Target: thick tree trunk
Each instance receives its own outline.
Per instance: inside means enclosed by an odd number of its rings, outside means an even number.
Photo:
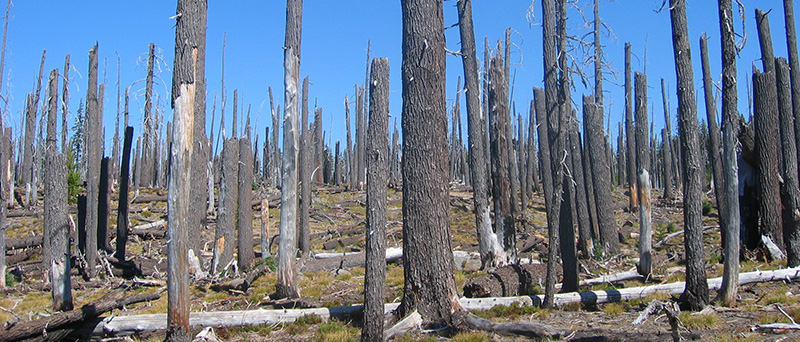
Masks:
[[[784,162],[781,172],[783,179],[781,186],[783,235],[787,253],[787,265],[792,268],[800,264],[800,189],[798,185],[797,154],[795,143],[794,120],[792,113],[790,74],[788,61],[783,58],[776,58],[776,84],[778,91],[778,96],[781,138],[781,150]]]
[[[459,17],[459,27],[462,46],[462,60],[465,73],[465,84],[468,120],[468,134],[471,178],[472,182],[476,224],[482,268],[493,268],[499,266],[505,258],[503,249],[491,227],[491,221],[489,209],[486,158],[482,127],[484,120],[484,114],[481,110],[475,42],[472,18],[471,0],[458,0],[457,4]]]
[[[70,281],[70,264],[69,225],[67,214],[67,169],[65,156],[59,152],[56,144],[57,138],[56,130],[58,99],[58,69],[53,69],[49,77],[49,86],[47,132],[45,169],[44,230],[44,265],[49,268],[49,277],[52,283],[51,290],[54,311],[64,311],[71,310],[73,306]]]
[[[154,45],[152,42],[149,47],[145,88],[145,97],[143,125],[143,129],[142,156],[140,161],[143,165],[138,169],[142,172],[137,174],[137,182],[140,187],[148,187],[152,186],[152,170],[154,150],[153,144],[155,119],[152,114],[153,98],[154,61],[155,61]]]
[[[684,242],[687,259],[686,268],[686,285],[685,290],[681,296],[681,301],[684,307],[693,310],[702,309],[708,302],[708,284],[706,280],[702,230],[702,182],[703,172],[700,166],[700,150],[698,132],[697,112],[694,92],[690,45],[689,43],[685,0],[670,0],[670,14],[678,90],[679,112],[678,120],[680,133],[684,175],[683,179],[685,236]]]
[[[404,317],[417,309],[425,321],[449,324],[452,320],[452,313],[458,306],[453,274],[454,265],[450,242],[447,145],[447,127],[444,68],[445,64],[445,42],[443,18],[443,2],[434,0],[402,0],[401,4],[403,28],[402,55],[403,113],[402,117],[403,153],[403,204],[404,294],[400,312]]]
[[[213,258],[211,272],[214,274],[218,274],[226,270],[233,258],[234,244],[235,246],[234,228],[236,220],[235,212],[237,212],[238,190],[238,167],[239,145],[238,139],[233,138],[223,140],[223,147],[220,160],[221,168],[220,197],[218,214],[215,235]]]
[[[630,43],[625,43],[625,124],[626,138],[627,160],[627,181],[629,193],[629,211],[634,212],[636,205],[635,200],[636,186],[637,162],[636,158],[637,154],[635,128],[633,118],[634,113],[633,109],[634,97],[633,90],[633,85],[631,81],[631,47]]]
[[[239,141],[238,184],[238,196],[237,243],[237,258],[238,266],[240,271],[246,271],[250,269],[254,263],[254,259],[252,223],[253,214],[251,205],[252,199],[253,170],[252,163],[252,151],[249,137],[246,133]]]
[[[278,265],[278,282],[274,298],[294,298],[299,297],[295,259],[297,247],[296,240],[297,210],[298,152],[298,92],[302,19],[302,0],[287,0],[285,49],[284,54],[284,130],[281,197],[280,231]]]
[[[100,162],[102,156],[101,144],[102,124],[102,118],[98,112],[97,83],[97,44],[89,52],[89,61],[88,84],[86,99],[86,117],[84,135],[86,143],[86,152],[84,156],[87,164],[86,187],[86,220],[84,229],[86,239],[85,252],[86,268],[83,273],[88,280],[94,278],[96,273],[95,268],[97,260],[97,247],[98,207]]]
[[[515,236],[516,238],[515,222],[512,198],[515,194],[510,183],[512,177],[510,160],[514,157],[509,155],[508,142],[511,138],[507,135],[509,123],[508,106],[508,83],[505,78],[502,58],[499,54],[491,59],[489,73],[489,101],[491,129],[490,131],[491,147],[493,190],[495,221],[494,227],[498,239],[502,245],[506,259],[502,263],[512,262],[516,259]]]
[[[111,247],[108,235],[108,223],[110,208],[111,197],[110,194],[111,190],[110,173],[110,157],[104,157],[101,159],[99,187],[98,208],[98,219],[97,236],[98,248],[110,253],[113,252],[113,248]]]
[[[778,124],[778,108],[774,73],[762,73],[754,71],[753,82],[755,105],[754,112],[756,149],[758,157],[757,173],[758,177],[759,201],[759,216],[761,224],[761,234],[770,238],[783,251],[783,234],[780,210],[781,205],[780,194],[778,156],[778,139],[779,135]]]
[[[719,217],[727,217],[728,208],[725,190],[725,181],[723,174],[721,141],[721,134],[719,126],[717,122],[716,99],[714,98],[712,80],[708,57],[708,40],[707,35],[703,34],[700,41],[701,55],[701,64],[703,76],[704,95],[708,128],[708,149],[709,161],[711,165],[714,184],[714,191],[716,199]],[[725,220],[720,220],[721,231],[727,233]]]
[[[388,134],[389,64],[388,59],[384,58],[373,59],[371,69],[369,121],[367,139],[367,200],[366,261],[364,287],[364,324],[361,337],[361,341],[373,341],[383,339],[383,334],[386,260],[385,251],[386,207],[387,203],[388,183],[387,155],[389,148]]]
[[[172,106],[174,115],[172,128],[167,205],[169,216],[167,235],[168,289],[168,327],[166,341],[190,341],[189,330],[189,274],[188,255],[190,246],[189,233],[195,230],[192,212],[192,171],[201,172],[204,168],[193,170],[195,144],[198,138],[196,135],[197,117],[204,117],[205,111],[197,111],[205,106],[198,103],[198,97],[205,97],[203,82],[205,36],[207,5],[205,0],[179,0],[175,11],[181,15],[177,17],[172,87]],[[204,209],[193,208],[204,214]],[[200,240],[195,236],[192,240]]]
[[[611,196],[611,177],[607,159],[605,155],[605,139],[603,125],[603,114],[600,107],[589,99],[584,98],[583,106],[587,135],[586,143],[592,167],[592,173],[597,210],[597,217],[600,233],[600,238],[605,255],[609,256],[617,254],[620,249],[619,241],[614,214],[613,202]]]
[[[730,306],[735,305],[738,289],[739,265],[740,223],[738,168],[736,147],[737,143],[737,127],[739,116],[737,108],[736,59],[736,49],[731,0],[719,0],[719,13],[722,60],[722,109],[723,143],[723,166],[726,188],[725,187],[728,210],[727,217],[722,217],[726,222],[726,229],[724,245],[724,263],[722,284],[718,296],[721,300],[723,305]]]

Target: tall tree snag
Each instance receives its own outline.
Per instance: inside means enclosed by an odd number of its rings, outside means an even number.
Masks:
[[[704,96],[708,129],[708,155],[712,170],[712,174],[714,182],[714,191],[717,203],[718,212],[720,217],[726,217],[728,209],[725,191],[725,180],[723,176],[721,140],[721,134],[719,126],[717,122],[716,101],[713,95],[713,89],[712,80],[708,57],[708,39],[705,33],[701,36],[700,44],[701,58],[701,65],[703,77]],[[720,228],[722,232],[726,232],[725,225],[727,222],[720,220]]]
[[[670,15],[672,30],[673,49],[676,69],[678,91],[679,111],[678,119],[683,163],[684,215],[685,233],[684,244],[687,257],[686,270],[686,285],[685,290],[681,296],[681,301],[684,307],[691,310],[700,310],[708,303],[708,285],[706,279],[704,254],[703,250],[702,205],[702,182],[703,172],[700,161],[699,131],[698,126],[693,81],[693,74],[691,60],[691,51],[688,36],[688,26],[686,16],[686,0],[670,0]]]
[[[86,152],[84,156],[87,164],[86,185],[87,198],[85,227],[84,228],[86,240],[84,257],[86,262],[84,276],[88,279],[93,279],[96,273],[95,267],[97,260],[97,240],[99,181],[100,165],[102,154],[101,146],[102,118],[98,112],[97,79],[97,53],[98,45],[96,44],[89,50],[89,61],[88,84],[86,99],[86,117],[84,134],[86,146]]]
[[[491,125],[490,136],[492,166],[493,193],[495,216],[495,232],[503,248],[506,259],[503,263],[513,262],[516,257],[515,239],[516,235],[514,213],[512,197],[515,195],[509,182],[511,178],[510,161],[513,157],[509,155],[508,142],[511,137],[507,135],[509,124],[508,105],[508,83],[505,78],[502,58],[499,54],[493,57],[490,63],[489,76],[489,113]]]
[[[633,85],[631,81],[631,47],[630,43],[625,43],[625,82],[624,86],[625,90],[625,123],[626,139],[627,161],[627,181],[629,193],[629,211],[634,211],[636,205],[635,202],[637,164],[636,158],[637,154],[636,141],[635,136],[636,136],[633,118],[633,104],[634,102]]]
[[[731,0],[718,0],[720,26],[722,65],[722,117],[723,139],[723,173],[725,180],[725,188],[728,210],[727,216],[722,218],[726,223],[726,229],[724,245],[724,263],[722,284],[718,295],[723,305],[730,306],[735,305],[738,289],[739,267],[740,225],[739,194],[737,152],[737,129],[739,118],[737,107],[736,60],[736,49]]]
[[[372,60],[370,91],[369,121],[367,136],[367,182],[366,253],[364,290],[364,326],[362,330],[361,340],[366,342],[383,339],[383,334],[386,260],[385,251],[386,209],[388,192],[388,166],[387,161],[389,146],[388,135],[389,63],[387,58],[380,58]]]
[[[287,0],[285,41],[284,46],[284,102],[285,106],[284,117],[283,158],[281,184],[281,207],[279,231],[278,273],[275,298],[298,298],[299,294],[295,261],[297,247],[296,243],[297,209],[298,153],[298,92],[300,57],[300,50],[302,31],[302,0]]]
[[[781,186],[783,237],[786,246],[787,256],[787,266],[794,267],[800,264],[800,189],[798,185],[798,173],[797,154],[795,142],[794,121],[795,119],[792,114],[791,91],[789,65],[786,59],[781,57],[776,59],[776,84],[778,91],[778,102],[779,106],[781,147],[784,162],[782,166],[781,174],[783,178]]]
[[[169,217],[167,230],[168,296],[168,318],[167,341],[189,341],[189,311],[190,307],[188,263],[189,233],[193,228],[191,212],[192,162],[194,149],[195,117],[205,115],[197,112],[197,93],[204,94],[202,87],[197,87],[203,76],[201,69],[205,66],[199,63],[201,45],[205,44],[205,28],[207,5],[206,0],[179,0],[177,6],[175,46],[172,86],[172,97],[173,119],[171,140],[167,206]]]
[[[449,324],[452,320],[452,313],[458,308],[453,271],[454,264],[450,238],[447,144],[447,121],[445,95],[445,42],[443,16],[443,2],[436,0],[401,0],[402,22],[402,74],[403,204],[404,294],[400,310],[401,315],[405,316],[417,310],[425,321]]]
[[[462,62],[464,70],[467,111],[468,136],[471,178],[472,182],[476,224],[482,268],[492,268],[501,266],[505,258],[503,249],[492,229],[489,207],[487,178],[488,174],[485,161],[486,157],[483,135],[482,125],[484,121],[484,114],[481,109],[476,52],[472,15],[471,0],[457,0],[459,20],[459,28],[462,47],[461,50]]]

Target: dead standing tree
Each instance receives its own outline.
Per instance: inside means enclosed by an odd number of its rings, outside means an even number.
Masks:
[[[239,139],[238,178],[238,192],[237,239],[237,260],[239,270],[246,271],[253,265],[254,259],[252,219],[253,217],[251,204],[252,200],[253,170],[253,157],[249,135],[249,126],[244,131],[244,135]]]
[[[218,217],[216,227],[214,248],[211,272],[217,274],[227,269],[233,259],[233,254],[235,241],[234,234],[234,229],[236,217],[234,213],[236,212],[238,196],[236,195],[237,191],[238,177],[238,166],[239,144],[237,138],[223,139],[223,145],[220,159],[221,169],[220,195]]]
[[[685,290],[681,297],[681,301],[684,307],[693,310],[702,309],[708,302],[708,284],[706,280],[705,262],[703,250],[702,205],[702,170],[700,166],[700,150],[698,132],[697,112],[695,100],[691,59],[691,51],[688,36],[688,26],[686,16],[686,0],[670,0],[670,14],[678,90],[679,112],[678,121],[679,125],[683,164],[683,173],[685,238],[684,243],[687,257],[686,270],[686,285]]]
[[[505,258],[503,249],[492,229],[489,207],[487,178],[488,174],[485,161],[486,158],[482,126],[484,119],[484,114],[481,110],[475,42],[472,18],[471,0],[459,0],[457,3],[459,19],[459,28],[462,46],[461,51],[462,60],[465,76],[465,88],[467,104],[468,124],[468,135],[471,179],[473,188],[476,224],[482,268],[492,268],[500,266]]]
[[[718,295],[723,305],[730,306],[735,304],[738,290],[740,226],[738,168],[736,148],[737,142],[737,127],[739,119],[737,108],[736,59],[736,47],[734,31],[731,0],[719,0],[719,17],[720,25],[722,65],[722,117],[723,139],[723,165],[726,188],[725,188],[728,210],[727,216],[722,218],[726,223],[726,229],[724,245],[724,264],[722,285]]]
[[[177,6],[174,66],[172,85],[172,105],[174,116],[172,128],[167,207],[170,214],[167,231],[168,283],[168,327],[166,341],[191,341],[189,333],[189,273],[188,264],[189,234],[192,229],[191,208],[192,169],[194,148],[195,117],[204,115],[203,111],[197,114],[197,98],[199,94],[205,95],[202,88],[203,64],[199,64],[200,49],[205,46],[205,36],[207,5],[206,0],[179,0]],[[194,211],[206,212],[202,209]]]
[[[99,114],[98,109],[97,86],[97,53],[98,45],[96,44],[89,50],[89,62],[88,85],[86,99],[86,128],[84,134],[86,141],[86,152],[84,156],[87,164],[86,188],[87,192],[86,199],[86,217],[84,229],[86,242],[84,252],[85,264],[84,276],[88,279],[94,278],[96,273],[95,267],[97,260],[97,246],[98,206],[100,161],[102,157],[101,142],[102,118]]]
[[[367,206],[366,253],[364,289],[364,326],[362,330],[361,340],[366,342],[383,339],[385,284],[386,261],[385,252],[386,209],[388,190],[388,165],[387,161],[389,146],[388,136],[389,64],[388,59],[384,58],[373,59],[371,72],[369,117],[367,140]]]
[[[44,222],[43,259],[45,267],[49,267],[49,277],[51,281],[51,291],[54,311],[66,311],[71,310],[73,306],[70,282],[70,268],[69,223],[67,213],[67,173],[66,158],[64,154],[58,152],[56,127],[57,123],[58,93],[58,69],[52,69],[49,78],[49,86],[47,132],[44,183],[45,190],[44,207]]]
[[[403,193],[403,203],[404,295],[400,310],[401,315],[406,316],[417,310],[424,321],[449,324],[453,321],[454,304],[458,308],[453,272],[454,264],[450,243],[447,144],[447,122],[445,96],[445,42],[443,18],[443,2],[436,0],[402,0],[402,75]]]
[[[294,262],[297,248],[296,242],[297,236],[296,228],[297,222],[298,140],[298,92],[300,57],[300,51],[302,32],[302,0],[287,0],[285,41],[284,48],[284,101],[285,107],[283,128],[284,127],[281,198],[280,231],[278,258],[278,278],[274,298],[295,298],[299,297],[296,266]]]
[[[783,237],[786,246],[787,256],[787,265],[800,265],[800,187],[798,189],[797,154],[795,142],[794,119],[792,112],[790,74],[788,61],[782,57],[776,59],[776,84],[778,91],[778,97],[780,124],[781,150],[784,162],[782,166],[781,174],[784,180],[781,186]]]
[[[301,134],[299,142],[299,161],[298,170],[300,179],[298,185],[300,192],[298,219],[298,233],[297,235],[298,247],[303,256],[308,256],[310,249],[309,216],[312,197],[311,173],[312,173],[311,167],[313,156],[311,155],[313,151],[310,146],[310,137],[311,133],[308,127],[308,116],[309,112],[308,105],[309,78],[305,77],[303,81],[301,96],[301,117],[300,130]]]
[[[633,107],[634,100],[633,85],[631,79],[631,47],[630,43],[625,43],[625,123],[626,139],[627,161],[627,176],[629,195],[629,211],[634,212],[636,205],[636,196],[637,192],[636,188],[637,156],[635,127],[633,119],[634,112]]]

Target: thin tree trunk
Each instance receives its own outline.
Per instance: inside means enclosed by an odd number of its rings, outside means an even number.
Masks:
[[[482,269],[499,267],[505,258],[503,250],[491,226],[488,196],[488,171],[486,167],[486,158],[482,127],[485,115],[481,110],[476,51],[472,15],[471,0],[458,0],[459,28],[462,45],[462,62],[464,70],[468,120],[468,134],[471,177],[472,181],[476,226],[481,257]]]
[[[176,22],[175,50],[172,85],[172,106],[174,114],[171,141],[167,207],[170,216],[167,229],[168,297],[168,325],[166,341],[190,341],[189,333],[189,269],[187,260],[190,246],[189,234],[193,229],[191,192],[195,138],[196,118],[205,115],[205,111],[199,112],[198,95],[205,96],[203,84],[204,54],[207,5],[204,0],[179,0],[175,12],[180,14]]]
[[[153,185],[152,176],[152,165],[154,162],[152,159],[154,151],[153,142],[155,120],[152,113],[153,101],[154,61],[155,61],[154,45],[152,42],[149,46],[145,92],[144,119],[144,124],[142,148],[142,157],[140,161],[144,164],[140,167],[141,174],[137,174],[139,187],[149,187]]]
[[[674,198],[673,189],[673,173],[671,139],[671,129],[663,128],[662,137],[663,142],[662,145],[664,157],[663,159],[664,163],[664,190],[663,195],[664,199],[670,200]],[[667,103],[666,91],[663,78],[661,78],[661,84],[663,107],[666,127],[670,127],[670,122],[669,109]]]
[[[323,170],[323,166],[325,158],[324,151],[323,131],[322,124],[322,108],[315,108],[314,119],[313,141],[315,148],[315,163],[313,164],[312,173],[316,170],[315,174],[316,176],[316,182],[322,183],[324,178],[322,174],[326,173]]]
[[[371,71],[369,121],[367,139],[367,176],[367,213],[365,278],[364,283],[364,324],[361,337],[361,341],[375,341],[383,338],[383,333],[385,290],[385,274],[386,270],[385,249],[386,210],[388,189],[387,155],[389,148],[388,134],[389,66],[388,59],[384,58],[373,59]]]
[[[128,212],[129,202],[128,198],[129,184],[130,156],[133,132],[133,127],[127,126],[125,131],[122,154],[122,162],[120,170],[118,203],[117,222],[116,252],[115,257],[120,261],[126,261],[125,256],[129,223],[128,216]]]
[[[357,183],[355,171],[356,167],[354,156],[354,152],[352,142],[350,118],[350,111],[349,100],[347,95],[345,95],[344,106],[345,104],[345,120],[347,139],[346,155],[349,157],[347,159],[348,163],[349,175],[348,180],[350,190],[355,189],[356,181]]]
[[[111,191],[110,172],[110,157],[103,157],[101,160],[99,186],[98,209],[98,219],[97,236],[98,248],[110,253],[113,252],[108,236],[108,223],[110,208],[111,197],[110,195]]]
[[[89,63],[88,84],[86,99],[86,114],[84,134],[86,145],[86,153],[84,157],[87,162],[86,188],[87,192],[86,219],[85,231],[86,241],[86,248],[84,257],[86,261],[85,278],[93,279],[96,273],[95,268],[97,257],[97,247],[98,207],[100,162],[102,156],[100,134],[102,134],[102,118],[98,112],[97,83],[97,44],[89,52]]]
[[[528,156],[527,160],[529,192],[529,197],[533,197],[534,192],[540,192],[539,183],[538,152],[536,146],[536,125],[534,100],[530,100],[529,114],[528,139]]]
[[[714,191],[717,203],[719,217],[727,217],[728,208],[725,190],[725,181],[723,174],[721,141],[721,134],[717,119],[716,101],[712,93],[713,89],[712,80],[708,57],[708,40],[707,35],[703,34],[700,41],[701,55],[701,64],[703,76],[704,95],[708,128],[708,153],[712,169],[712,173],[714,184]],[[720,231],[727,233],[725,220],[720,220]]]
[[[584,98],[584,115],[587,133],[586,145],[589,149],[588,153],[591,161],[594,190],[597,208],[597,218],[600,234],[600,238],[605,255],[610,256],[619,253],[620,243],[617,231],[611,194],[610,169],[604,151],[606,146],[603,127],[603,114],[600,107]]]
[[[635,76],[635,98],[636,108],[635,112],[636,142],[637,152],[636,150],[637,170],[637,174],[644,170],[651,172],[650,167],[650,138],[648,132],[647,94],[647,79],[645,75],[636,71]],[[638,189],[637,194],[638,197]]]
[[[784,14],[788,56],[790,68],[792,107],[792,114],[794,118],[795,138],[796,146],[800,147],[800,120],[796,120],[800,117],[800,63],[798,60],[798,55],[796,31],[796,27],[794,15],[794,0],[784,0]],[[798,154],[796,158],[800,161],[800,148],[798,148]]]
[[[726,229],[724,245],[724,264],[722,285],[718,295],[723,305],[728,306],[735,305],[738,291],[740,231],[739,193],[737,153],[737,127],[739,116],[737,108],[736,59],[736,49],[731,0],[718,0],[722,58],[722,109],[723,143],[723,160],[727,205],[729,209],[727,216],[722,218],[726,223]]]
[[[685,238],[684,242],[687,259],[686,268],[686,288],[680,299],[684,307],[691,310],[700,310],[708,303],[708,285],[706,279],[702,230],[702,170],[700,166],[700,150],[698,133],[697,112],[694,92],[690,45],[689,43],[685,0],[670,0],[670,12],[674,53],[678,90],[679,112],[679,125],[683,164]]]
[[[646,169],[642,169],[639,173],[638,177],[640,230],[639,241],[639,263],[637,269],[639,273],[646,278],[650,278],[652,266],[651,248],[652,242],[652,223],[651,218],[652,204],[650,200],[650,183],[649,174]]]
[[[239,145],[238,139],[233,138],[223,140],[223,146],[220,159],[221,169],[220,195],[218,215],[217,219],[213,257],[211,270],[213,274],[218,274],[224,271],[228,266],[233,258],[233,254],[235,242],[234,231],[236,220],[235,212],[237,212],[238,190],[238,167]]]
[[[568,131],[570,147],[570,153],[572,161],[572,174],[575,185],[575,200],[578,217],[579,234],[578,235],[578,248],[583,254],[585,259],[594,256],[594,244],[592,236],[592,229],[588,206],[588,200],[586,190],[584,177],[592,177],[589,175],[585,175],[583,167],[583,156],[580,139],[580,130],[576,115],[574,114],[570,116]]]
[[[8,173],[11,169],[10,164],[11,160],[10,156],[12,147],[11,138],[11,127],[4,127],[0,133],[0,223],[0,251],[6,251],[6,233],[7,223],[6,212],[8,205],[9,192],[8,189],[13,183],[12,176]],[[0,252],[0,289],[6,288],[6,253]]]
[[[303,256],[307,256],[310,248],[309,227],[309,215],[311,199],[311,169],[313,149],[311,147],[311,132],[308,128],[308,92],[309,80],[306,76],[303,81],[301,100],[301,115],[299,149],[299,164],[298,169],[300,180],[298,186],[300,190],[298,221],[298,247]]]
[[[281,198],[281,214],[279,230],[278,282],[276,288],[275,298],[298,298],[299,294],[295,261],[297,245],[296,240],[297,210],[298,152],[298,92],[302,19],[302,0],[287,0],[285,49],[284,54],[284,127]]]
[[[636,189],[637,159],[636,161],[637,152],[635,135],[635,128],[633,119],[634,111],[633,112],[634,95],[632,89],[633,85],[631,81],[631,47],[630,43],[625,43],[625,122],[626,138],[627,160],[627,181],[629,193],[629,211],[634,212],[636,205],[635,197]]]
[[[250,269],[254,262],[254,257],[252,224],[253,212],[250,204],[252,201],[252,186],[253,182],[252,151],[248,131],[245,135],[239,139],[238,183],[238,195],[237,244],[238,268],[242,271],[246,271]]]
[[[64,80],[62,89],[62,106],[61,149],[62,153],[67,154],[69,148],[67,144],[68,140],[68,124],[67,117],[69,112],[68,108],[69,102],[69,80],[70,56],[68,53],[65,57],[65,61],[63,75]],[[5,45],[5,25],[4,28],[4,33],[2,53],[0,56],[0,84],[2,84],[2,74]],[[7,12],[5,21],[7,25],[8,18],[8,14]],[[0,85],[0,92],[2,91],[2,87]]]
[[[778,91],[778,96],[781,138],[781,149],[784,160],[782,172],[783,182],[781,186],[783,230],[783,236],[787,253],[787,265],[792,268],[800,264],[800,189],[798,185],[797,155],[794,132],[794,118],[792,114],[791,91],[791,84],[789,70],[789,65],[786,59],[781,57],[776,59],[776,84]]]
[[[417,310],[425,321],[450,325],[454,309],[459,308],[453,275],[454,263],[451,250],[449,210],[447,144],[447,124],[444,67],[445,63],[445,42],[443,18],[443,2],[435,0],[402,0],[401,5],[403,27],[402,54],[403,113],[402,117],[403,153],[403,205],[404,295],[400,310],[401,315],[406,316]]]

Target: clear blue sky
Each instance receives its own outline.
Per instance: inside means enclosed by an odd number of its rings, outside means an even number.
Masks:
[[[107,66],[105,73],[107,86],[105,104],[106,149],[110,149],[116,109],[117,53],[121,60],[121,87],[131,86],[131,125],[141,134],[141,109],[145,74],[148,43],[156,43],[161,60],[156,89],[167,121],[172,115],[168,104],[173,54],[175,1],[65,1],[19,0],[13,2],[9,25],[3,93],[8,92],[10,101],[5,122],[17,131],[26,93],[33,89],[42,50],[47,50],[44,78],[52,68],[62,69],[65,55],[70,53],[73,68],[70,74],[70,126],[79,101],[85,94],[89,47],[99,41],[100,67]],[[323,108],[324,127],[332,141],[344,140],[344,98],[347,93],[353,102],[354,85],[364,83],[367,41],[371,40],[371,57],[389,57],[391,68],[390,110],[394,119],[399,119],[401,104],[401,17],[399,1],[341,1],[309,0],[304,3],[301,74],[311,76],[310,100]],[[206,71],[208,98],[207,128],[210,128],[211,111],[215,93],[218,97],[215,130],[219,124],[222,35],[227,31],[226,74],[228,133],[230,129],[233,88],[238,88],[246,106],[252,105],[253,125],[262,138],[264,126],[271,126],[267,87],[272,86],[276,104],[283,104],[283,73],[282,66],[285,17],[285,1],[224,1],[210,0],[208,6]],[[659,81],[664,77],[670,89],[673,130],[677,131],[674,63],[668,10],[657,13],[662,0],[601,0],[600,16],[613,31],[613,36],[603,35],[602,40],[607,58],[616,74],[608,72],[605,83],[607,111],[611,116],[612,136],[616,136],[616,124],[623,116],[624,102],[622,93],[623,47],[625,42],[632,42],[634,71],[644,71],[646,54],[651,116],[658,129],[664,124]],[[496,1],[474,0],[473,10],[478,49],[482,55],[484,37],[488,37],[492,48],[508,26],[512,28],[512,73],[516,73],[514,97],[518,112],[527,113],[533,86],[542,87],[541,28],[538,24],[541,12],[540,2],[535,2],[532,23],[527,16],[531,1]],[[761,65],[753,7],[769,11],[775,56],[786,56],[782,0],[744,1],[746,44],[738,61],[741,112],[746,112],[745,80],[750,79],[751,64]],[[704,31],[710,36],[711,68],[718,83],[720,78],[719,31],[716,0],[691,0],[687,3],[699,116],[705,118],[700,69],[699,38]],[[460,57],[447,56],[448,106],[455,96],[457,76],[463,75]],[[568,33],[580,37],[592,28],[585,25],[578,8],[569,9]],[[455,0],[444,1],[445,26],[457,23]],[[458,27],[447,29],[447,48],[452,51],[460,50]],[[591,93],[577,81],[572,98]],[[591,0],[579,0],[576,4],[591,16]],[[741,22],[737,21],[737,31],[742,32]],[[466,126],[466,110],[462,121]]]

